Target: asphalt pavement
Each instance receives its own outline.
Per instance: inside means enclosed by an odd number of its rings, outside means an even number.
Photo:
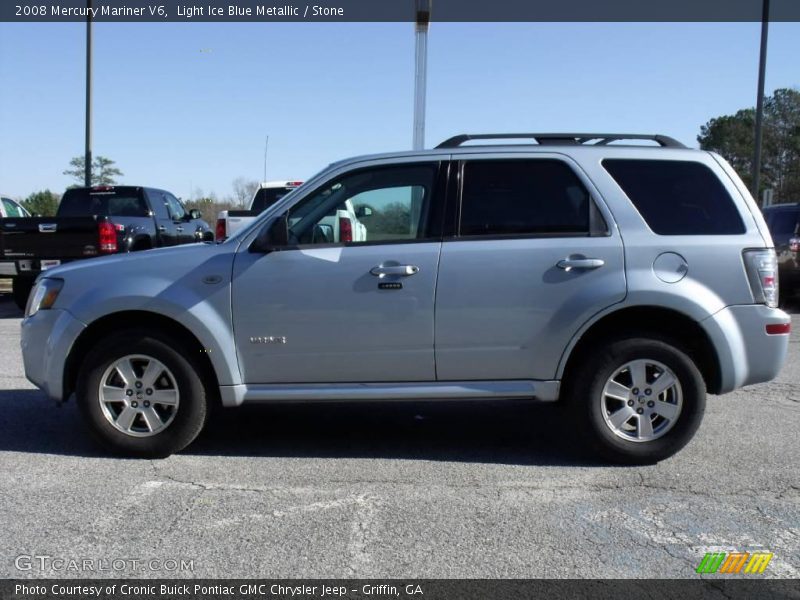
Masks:
[[[651,467],[612,467],[593,462],[575,451],[569,443],[570,420],[555,408],[522,403],[386,404],[257,407],[221,413],[189,450],[164,460],[127,460],[109,457],[88,438],[73,401],[58,409],[25,379],[19,349],[20,315],[6,294],[0,294],[0,577],[109,577],[484,578],[575,577],[692,578],[705,552],[763,551],[775,554],[763,577],[799,577],[800,567],[800,311],[795,310],[789,359],[778,380],[709,399],[705,420],[694,441],[677,456]]]

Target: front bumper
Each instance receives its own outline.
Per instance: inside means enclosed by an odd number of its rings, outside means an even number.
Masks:
[[[21,344],[25,374],[30,381],[45,392],[49,397],[58,401],[64,401],[64,371],[67,358],[74,343],[86,326],[64,309],[49,309],[40,311],[22,321]]]
[[[708,333],[716,350],[720,365],[720,388],[717,393],[727,393],[743,386],[770,381],[776,377],[785,362],[788,350],[789,334],[770,335],[766,333],[766,325],[791,323],[791,317],[782,310],[770,308],[764,305],[738,305],[727,307],[701,322]]]

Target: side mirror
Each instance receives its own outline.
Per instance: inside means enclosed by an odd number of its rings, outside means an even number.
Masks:
[[[366,217],[370,217],[373,213],[373,209],[366,205],[359,205],[355,212],[356,217],[360,219]]]
[[[191,220],[195,220],[200,219],[202,215],[201,214],[199,210],[195,209],[190,209],[189,214]]]
[[[288,212],[277,218],[267,226],[263,228],[251,246],[251,250],[262,252],[268,252],[279,249],[288,245],[289,239]]]

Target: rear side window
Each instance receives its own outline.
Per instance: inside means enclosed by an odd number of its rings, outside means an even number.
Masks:
[[[460,236],[494,235],[559,234],[588,235],[590,228],[590,195],[570,167],[561,161],[550,159],[529,160],[499,160],[469,161],[464,164],[460,227]]]
[[[702,163],[687,161],[650,160],[605,159],[602,164],[624,191],[653,232],[660,235],[712,235],[741,234],[745,232],[745,226],[732,199],[714,173]]]

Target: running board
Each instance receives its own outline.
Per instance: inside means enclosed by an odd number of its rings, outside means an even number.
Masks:
[[[263,384],[219,386],[223,406],[236,406],[246,403],[257,403],[371,401],[473,400],[504,399],[528,399],[541,402],[553,402],[559,398],[559,381],[514,380],[510,381],[475,381],[445,382],[351,383],[283,384]]]

